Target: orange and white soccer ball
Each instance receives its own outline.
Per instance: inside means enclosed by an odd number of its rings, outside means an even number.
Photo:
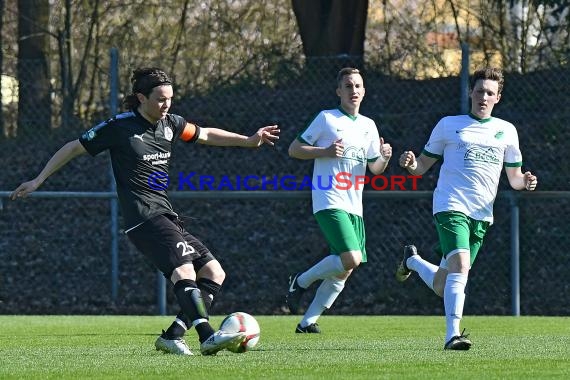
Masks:
[[[230,352],[241,353],[248,351],[256,346],[260,338],[260,327],[256,319],[250,314],[243,312],[235,312],[225,317],[221,323],[220,330],[228,332],[246,332],[246,340],[236,346],[227,347]]]

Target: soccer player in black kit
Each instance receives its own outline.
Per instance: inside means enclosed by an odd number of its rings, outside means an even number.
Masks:
[[[219,146],[234,146],[254,148],[264,144],[273,145],[280,131],[276,125],[263,127],[249,137],[216,128],[202,128],[177,115],[168,113],[173,95],[172,82],[166,73],[158,68],[140,68],[132,71],[132,94],[126,97],[124,102],[128,111],[99,124],[87,131],[78,139],[68,142],[53,155],[36,178],[21,184],[11,195],[12,200],[24,197],[38,188],[47,178],[74,158],[86,152],[93,156],[109,149],[116,183],[119,203],[125,223],[125,230],[132,243],[172,282],[175,295],[181,310],[173,324],[157,338],[155,343],[156,349],[169,353],[185,355],[193,355],[182,337],[186,330],[194,326],[199,336],[200,350],[203,355],[212,355],[232,345],[238,344],[245,339],[245,334],[215,331],[209,323],[208,311],[214,297],[218,293],[225,278],[225,273],[220,264],[206,247],[186,230],[171,205],[166,189],[151,181],[159,173],[167,174],[173,145],[176,140]]]

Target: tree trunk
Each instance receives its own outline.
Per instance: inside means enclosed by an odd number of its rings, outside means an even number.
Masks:
[[[26,133],[26,129],[30,130],[39,127],[47,129],[51,128],[51,105],[50,92],[51,94],[49,63],[48,57],[49,49],[48,25],[49,19],[49,0],[18,0],[18,56],[17,73],[19,84],[18,117],[18,124],[20,131]]]
[[[368,5],[368,0],[293,0],[293,8],[298,24],[303,45],[303,49],[306,56],[334,56],[341,55],[362,56],[364,51],[364,42]]]
[[[298,25],[308,66],[314,66],[322,68],[323,65],[331,65],[337,68],[344,66],[362,67],[363,62],[365,31],[368,8],[368,0],[292,0],[293,9]]]

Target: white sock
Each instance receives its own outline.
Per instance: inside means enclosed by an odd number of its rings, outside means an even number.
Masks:
[[[336,255],[329,255],[324,258],[319,262],[300,275],[297,279],[298,284],[303,288],[307,288],[314,282],[318,280],[323,280],[327,278],[336,276],[344,272],[345,272],[340,256]]]
[[[429,288],[433,290],[433,284],[435,275],[439,267],[425,260],[418,255],[413,255],[406,260],[406,266],[410,269],[416,271],[420,277]]]
[[[303,328],[313,323],[315,323],[325,310],[331,307],[343,289],[345,284],[345,280],[340,280],[336,278],[328,278],[323,280],[317,290],[314,298],[300,323]]]
[[[176,317],[175,322],[186,330],[190,329],[189,328],[181,319],[177,318]]]
[[[462,317],[465,298],[465,288],[467,283],[468,275],[459,273],[449,273],[447,276],[444,292],[444,304],[446,320],[446,333],[445,342],[448,342],[452,337],[460,335],[460,322]]]

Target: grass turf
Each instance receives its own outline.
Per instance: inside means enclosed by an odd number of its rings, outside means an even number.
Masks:
[[[444,317],[426,316],[325,316],[319,321],[323,334],[297,334],[293,332],[299,316],[257,316],[261,329],[261,340],[254,350],[241,354],[223,351],[214,356],[200,356],[196,331],[190,331],[185,339],[196,356],[188,357],[162,354],[154,349],[154,340],[159,332],[171,323],[170,317],[146,316],[0,316],[0,379],[254,379],[449,379],[453,378],[472,379],[570,378],[570,317],[504,317],[466,316],[462,322],[474,343],[470,352],[443,351]],[[216,328],[224,317],[214,316],[211,324]]]

